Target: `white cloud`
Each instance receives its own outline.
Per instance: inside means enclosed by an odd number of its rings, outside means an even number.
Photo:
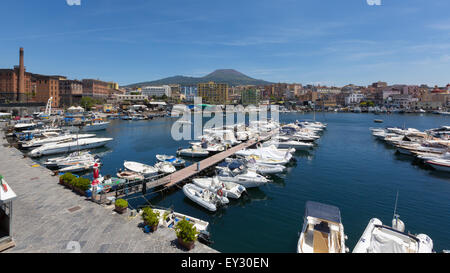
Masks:
[[[66,3],[70,6],[76,5],[80,6],[81,4],[81,0],[66,0]]]

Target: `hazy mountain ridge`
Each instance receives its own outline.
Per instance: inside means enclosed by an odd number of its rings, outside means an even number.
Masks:
[[[144,86],[174,84],[179,84],[182,86],[193,86],[201,83],[213,81],[219,83],[226,83],[231,86],[242,85],[264,85],[272,83],[263,80],[257,79],[252,78],[244,74],[233,69],[219,69],[203,77],[188,77],[179,75],[165,78],[159,80],[137,83],[128,85],[123,87],[137,88]]]

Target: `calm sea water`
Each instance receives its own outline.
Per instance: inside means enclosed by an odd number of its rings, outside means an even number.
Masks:
[[[275,179],[273,183],[263,187],[249,189],[249,196],[236,201],[231,200],[229,205],[213,214],[192,202],[179,189],[164,195],[148,193],[144,198],[129,199],[131,206],[143,205],[148,200],[154,205],[165,207],[173,207],[175,211],[203,219],[210,222],[210,229],[214,243],[212,247],[222,252],[295,252],[299,231],[302,227],[305,201],[311,200],[331,204],[340,207],[345,232],[348,236],[346,244],[352,251],[371,218],[378,217],[384,224],[391,225],[396,193],[399,192],[397,212],[405,223],[407,232],[428,234],[434,241],[435,250],[450,249],[450,175],[434,171],[413,163],[412,158],[396,154],[394,149],[375,139],[371,134],[369,127],[405,126],[423,130],[450,124],[450,118],[443,116],[427,114],[400,114],[384,115],[341,113],[316,113],[316,120],[328,123],[328,127],[314,149],[309,152],[299,152],[295,154],[297,162],[291,165],[286,173]],[[106,131],[98,134],[104,136],[113,137],[114,141],[102,149],[104,165],[101,170],[102,175],[113,174],[122,167],[124,159],[150,164],[156,163],[155,154],[175,154],[178,147],[188,147],[188,141],[174,141],[169,133],[175,119],[163,118],[149,121],[130,121],[114,120]],[[280,122],[288,122],[305,119],[312,119],[312,114],[280,113]],[[374,124],[373,119],[384,119],[384,124]]]

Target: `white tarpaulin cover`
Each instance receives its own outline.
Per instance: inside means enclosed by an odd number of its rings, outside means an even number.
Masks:
[[[279,151],[274,145],[270,145],[272,146],[257,148],[259,149],[251,149],[243,150],[236,152],[237,155],[246,156],[255,155],[260,157],[261,158],[269,158],[281,160],[284,159],[289,160],[292,156],[289,152],[285,152]]]
[[[380,228],[375,228],[372,234],[370,246],[368,249],[368,252],[373,253],[407,253],[408,246],[405,241],[398,237],[388,233],[383,230],[378,229]]]

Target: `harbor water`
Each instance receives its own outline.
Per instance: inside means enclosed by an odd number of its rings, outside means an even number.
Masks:
[[[402,126],[424,130],[450,124],[450,117],[428,114],[392,114],[316,113],[316,121],[326,122],[328,126],[316,147],[308,152],[295,152],[296,162],[289,165],[288,171],[278,177],[272,177],[273,183],[248,190],[249,195],[237,200],[231,200],[227,206],[212,214],[191,201],[178,189],[162,194],[133,195],[129,200],[131,207],[143,206],[148,200],[153,206],[172,207],[175,211],[208,221],[213,242],[212,247],[222,252],[295,252],[299,233],[302,228],[305,202],[311,200],[334,205],[340,208],[345,234],[349,237],[345,245],[352,251],[371,218],[377,217],[386,225],[391,225],[397,191],[398,195],[397,212],[406,225],[406,230],[414,234],[425,233],[433,239],[435,251],[450,249],[450,174],[438,172],[418,164],[410,157],[396,154],[395,149],[371,136],[370,127]],[[102,155],[101,175],[114,174],[123,166],[124,160],[136,161],[152,165],[156,162],[155,154],[174,154],[179,147],[189,147],[188,141],[174,141],[170,134],[175,118],[159,118],[149,121],[134,121],[112,120],[108,129],[96,135],[115,138],[107,147],[95,151]],[[289,113],[280,113],[280,123],[313,118],[313,114]],[[374,123],[374,119],[382,119],[384,123]]]

